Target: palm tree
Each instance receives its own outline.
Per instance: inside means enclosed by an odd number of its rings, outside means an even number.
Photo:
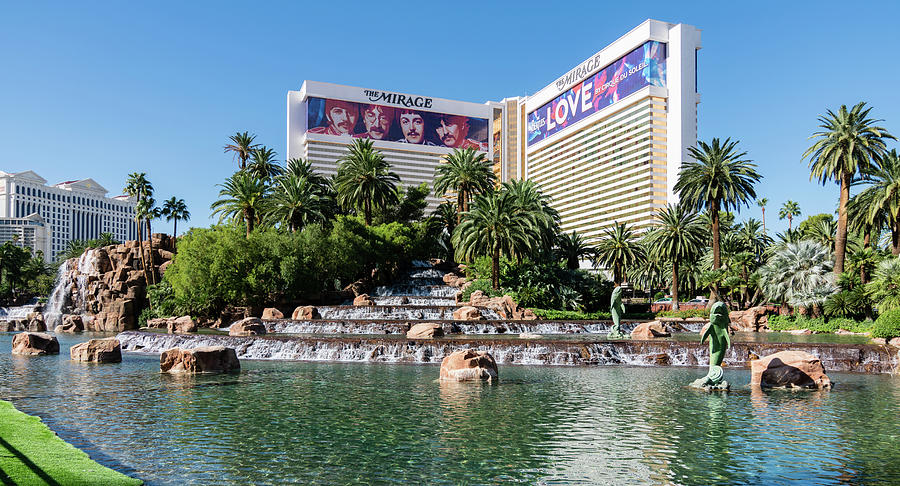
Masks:
[[[475,197],[472,209],[465,213],[463,220],[455,229],[451,240],[455,248],[458,261],[468,261],[482,255],[490,255],[492,262],[492,289],[499,289],[499,265],[501,256],[508,256],[527,253],[536,243],[532,219],[519,207],[515,198],[506,191],[493,191]]]
[[[760,221],[751,218],[738,227],[735,237],[745,251],[751,252],[757,260],[761,259],[766,251],[773,243],[773,239],[761,231],[762,226]]]
[[[807,227],[804,232],[803,237],[809,240],[815,241],[827,247],[832,251],[835,251],[836,241],[837,225],[833,219],[819,219]]]
[[[225,145],[224,149],[225,153],[232,152],[239,158],[240,161],[239,170],[245,170],[251,151],[260,145],[252,143],[257,135],[251,135],[246,131],[242,133],[239,132],[229,137],[232,143]]]
[[[761,208],[762,216],[762,225],[763,233],[766,233],[765,217],[765,213],[766,205],[768,204],[769,200],[766,198],[762,198],[757,200],[757,205]]]
[[[847,207],[850,196],[850,185],[856,176],[870,171],[873,163],[879,163],[887,151],[884,139],[895,139],[885,129],[876,125],[882,121],[868,118],[871,108],[866,108],[864,102],[860,102],[849,110],[843,104],[836,114],[829,109],[825,116],[819,117],[820,129],[809,138],[817,140],[803,154],[804,159],[808,157],[811,171],[810,180],[817,179],[823,184],[833,179],[840,183],[837,232],[835,239],[835,275],[839,275],[843,272],[847,241]]]
[[[689,152],[695,160],[684,163],[674,188],[686,206],[694,207],[699,211],[705,209],[709,212],[712,231],[713,271],[721,267],[719,213],[723,210],[738,209],[757,197],[753,185],[762,178],[756,171],[756,165],[744,158],[748,154],[736,150],[738,141],[731,141],[729,137],[722,142],[717,138],[713,138],[711,144],[698,141],[698,147],[690,147]]]
[[[292,173],[277,178],[275,188],[271,198],[271,210],[268,216],[274,221],[284,223],[293,233],[307,224],[325,219],[322,209],[320,192],[321,188],[317,186],[306,177]]]
[[[276,152],[264,146],[254,149],[250,151],[251,160],[246,169],[250,174],[259,179],[268,182],[273,178],[282,174],[284,170],[276,161]]]
[[[573,230],[571,233],[564,233],[560,235],[557,240],[557,257],[566,263],[566,267],[571,270],[575,270],[579,268],[579,262],[583,257],[592,258],[596,252],[579,233]]]
[[[796,307],[812,307],[822,304],[829,296],[837,291],[834,281],[832,256],[828,248],[814,241],[806,240],[796,243],[790,243],[774,254],[766,264],[759,270],[760,284],[765,295],[771,301],[784,303]]]
[[[437,176],[434,182],[434,190],[436,194],[445,194],[451,191],[456,192],[457,198],[457,222],[461,221],[462,213],[469,210],[469,202],[473,195],[483,193],[492,189],[496,178],[490,162],[482,152],[478,152],[471,148],[463,149],[456,149],[445,157],[445,163],[439,165],[436,171]]]
[[[891,232],[891,249],[894,256],[900,255],[900,154],[894,149],[882,156],[881,161],[866,174],[866,181],[871,184],[853,199],[858,202],[857,206],[861,211],[862,218],[853,218],[856,226],[865,225],[867,230],[880,229],[885,222]]]
[[[672,310],[679,310],[678,294],[679,284],[679,265],[682,261],[695,259],[705,245],[706,236],[704,227],[698,214],[684,205],[680,204],[673,205],[669,204],[666,208],[659,212],[653,227],[646,237],[651,255],[660,260],[670,261],[672,265],[672,279],[671,283],[672,303]]]
[[[305,178],[311,183],[324,189],[329,185],[327,178],[316,172],[313,168],[310,162],[306,161],[301,158],[293,158],[288,160],[287,160],[283,175],[287,176],[294,175],[300,178]]]
[[[268,188],[265,182],[252,176],[245,172],[239,171],[234,174],[223,183],[218,186],[222,188],[219,193],[220,199],[213,203],[210,208],[214,210],[213,215],[220,214],[220,222],[226,218],[230,218],[235,221],[243,221],[246,225],[247,239],[267,207]]]
[[[646,258],[644,249],[637,240],[633,231],[624,223],[620,224],[616,222],[613,227],[607,228],[596,246],[596,263],[612,271],[615,286],[621,286],[627,269],[638,264]]]
[[[153,247],[151,221],[161,216],[161,210],[155,204],[155,199],[151,197],[146,196],[136,205],[136,217],[143,219],[146,225],[148,246],[148,261],[145,267],[145,272],[149,270],[150,279],[147,281],[156,284],[155,266],[153,262]]]
[[[345,207],[350,207],[363,210],[365,225],[371,225],[373,208],[381,209],[397,202],[396,184],[400,182],[399,176],[390,170],[391,166],[384,158],[380,151],[373,148],[373,141],[364,139],[356,139],[350,147],[347,155],[341,159],[334,182],[339,204]]]
[[[187,208],[184,199],[176,199],[174,196],[164,202],[161,214],[166,217],[166,221],[174,221],[173,232],[173,249],[177,250],[177,222],[180,220],[190,221],[191,215]]]
[[[787,200],[783,205],[779,212],[779,219],[782,220],[787,218],[789,222],[789,226],[788,230],[792,230],[792,218],[801,215],[800,207],[798,203],[791,200]]]
[[[148,271],[148,267],[143,244],[143,235],[142,222],[144,215],[140,212],[139,208],[144,199],[152,196],[153,190],[153,186],[146,177],[146,173],[139,173],[135,172],[128,175],[124,189],[125,194],[136,199],[137,204],[134,217],[138,232],[138,239],[142,266],[144,270],[145,278],[145,282],[150,282]],[[149,241],[152,238],[148,232],[147,236]]]
[[[557,236],[559,232],[560,217],[557,211],[551,207],[550,197],[542,193],[534,181],[513,179],[502,184],[501,190],[509,193],[516,201],[520,208],[528,214],[533,220],[533,224],[537,231],[541,244],[533,249],[550,253],[557,242]]]
[[[452,241],[452,236],[457,225],[457,213],[456,204],[450,201],[445,201],[437,206],[435,210],[432,214],[432,218],[442,230],[442,241],[446,241],[449,258],[451,260],[455,258]],[[447,237],[443,236],[443,229],[446,229]]]

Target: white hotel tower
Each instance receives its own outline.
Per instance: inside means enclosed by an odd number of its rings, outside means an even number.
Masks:
[[[92,179],[69,181],[50,186],[46,185],[47,181],[31,170],[12,174],[0,171],[0,224],[10,228],[25,220],[40,220],[49,226],[49,243],[39,244],[33,249],[45,251],[45,260],[51,261],[64,250],[69,241],[98,238],[101,233],[108,232],[121,241],[137,239],[137,228],[134,222],[135,201],[127,196],[105,197],[108,191]],[[36,213],[41,218],[33,218]]]

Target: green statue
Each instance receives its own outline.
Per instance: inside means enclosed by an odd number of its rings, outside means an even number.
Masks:
[[[716,302],[712,307],[710,313],[710,323],[701,337],[701,344],[709,337],[709,370],[706,376],[696,380],[692,383],[692,387],[721,390],[727,390],[731,386],[724,379],[724,373],[721,365],[727,351],[731,346],[729,328],[730,322],[728,309],[724,303]]]
[[[630,337],[629,335],[622,333],[620,327],[621,319],[624,315],[624,306],[622,302],[622,287],[615,287],[612,293],[611,298],[610,310],[613,322],[607,336],[608,339],[626,339]]]

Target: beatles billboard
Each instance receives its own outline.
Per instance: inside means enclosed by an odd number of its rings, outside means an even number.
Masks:
[[[580,82],[559,96],[529,114],[527,120],[527,144],[531,145],[545,139],[629,95],[647,86],[665,87],[666,79],[666,44],[656,41],[649,41]]]
[[[454,148],[471,148],[481,151],[488,151],[488,119],[426,111],[419,108],[431,108],[432,98],[412,97],[367,91],[370,100],[390,102],[401,106],[390,106],[379,103],[363,103],[327,98],[309,97],[307,101],[307,133],[323,134],[351,138],[362,138],[392,142]]]

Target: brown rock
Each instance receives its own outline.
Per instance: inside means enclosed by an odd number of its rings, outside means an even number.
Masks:
[[[276,308],[272,307],[264,308],[261,319],[266,320],[283,319],[284,315],[281,311]]]
[[[477,351],[470,349],[466,349],[451,353],[442,360],[440,371],[440,379],[443,380],[460,382],[463,381],[477,381],[484,380],[491,382],[498,379],[498,370],[497,365],[493,357],[485,351]]]
[[[360,294],[354,298],[353,303],[354,306],[374,306],[375,304],[374,300],[367,294]]]
[[[151,319],[148,319],[146,323],[146,327],[151,328],[158,328],[156,329],[168,328],[169,319],[165,318],[155,318]]]
[[[203,347],[187,350],[175,348],[163,352],[160,356],[160,371],[166,373],[192,373],[236,371],[240,369],[240,364],[234,349],[221,346],[214,346],[210,347]]]
[[[174,253],[170,251],[163,249],[158,249],[157,252],[160,258],[164,261],[169,261],[173,259],[174,257]]]
[[[457,309],[453,312],[453,319],[456,320],[469,321],[478,320],[482,320],[483,318],[480,311],[476,308],[471,306],[464,306]]]
[[[458,286],[457,281],[459,280],[459,276],[456,275],[452,273],[446,273],[442,278],[443,282],[448,285],[454,287]]]
[[[42,355],[59,354],[59,344],[57,338],[46,333],[38,332],[25,332],[14,335],[12,345],[12,354],[27,355]]]
[[[266,334],[266,328],[260,318],[249,317],[236,322],[229,327],[229,335],[234,336],[253,336]]]
[[[27,331],[32,332],[46,332],[47,328],[42,314],[38,312],[34,312],[29,315],[29,321],[27,327]]]
[[[92,339],[86,342],[80,343],[75,345],[70,348],[70,355],[72,360],[85,362],[108,363],[122,362],[121,347],[119,340],[114,338],[109,339]]]
[[[670,336],[670,334],[664,325],[657,321],[652,321],[639,324],[631,333],[631,338],[634,339],[643,340]]]
[[[292,315],[292,320],[309,320],[320,319],[321,317],[316,307],[312,306],[300,306],[295,309]]]
[[[895,337],[886,342],[888,343],[887,344],[894,347],[900,348],[900,337]]]
[[[160,273],[160,275],[164,275],[166,271],[172,263],[172,261],[166,261],[161,264],[158,269]]]
[[[412,326],[406,334],[407,339],[428,339],[436,337],[440,337],[444,335],[443,329],[440,324],[432,323],[419,323]]]
[[[783,351],[751,361],[751,385],[766,387],[805,388],[831,388],[831,382],[825,371],[824,367],[819,359],[808,353],[800,351]]]
[[[198,327],[195,321],[189,316],[184,316],[167,320],[166,328],[169,334],[184,333],[191,333],[197,331]]]
[[[67,314],[62,317],[62,324],[53,329],[55,333],[77,332],[82,332],[84,328],[83,318],[79,315]]]
[[[537,316],[534,314],[532,310],[526,308],[523,312],[522,310],[522,315],[521,319],[526,320],[537,320]]]
[[[657,353],[646,356],[649,363],[662,366],[667,366],[671,364],[671,360],[669,355],[665,353]]]

